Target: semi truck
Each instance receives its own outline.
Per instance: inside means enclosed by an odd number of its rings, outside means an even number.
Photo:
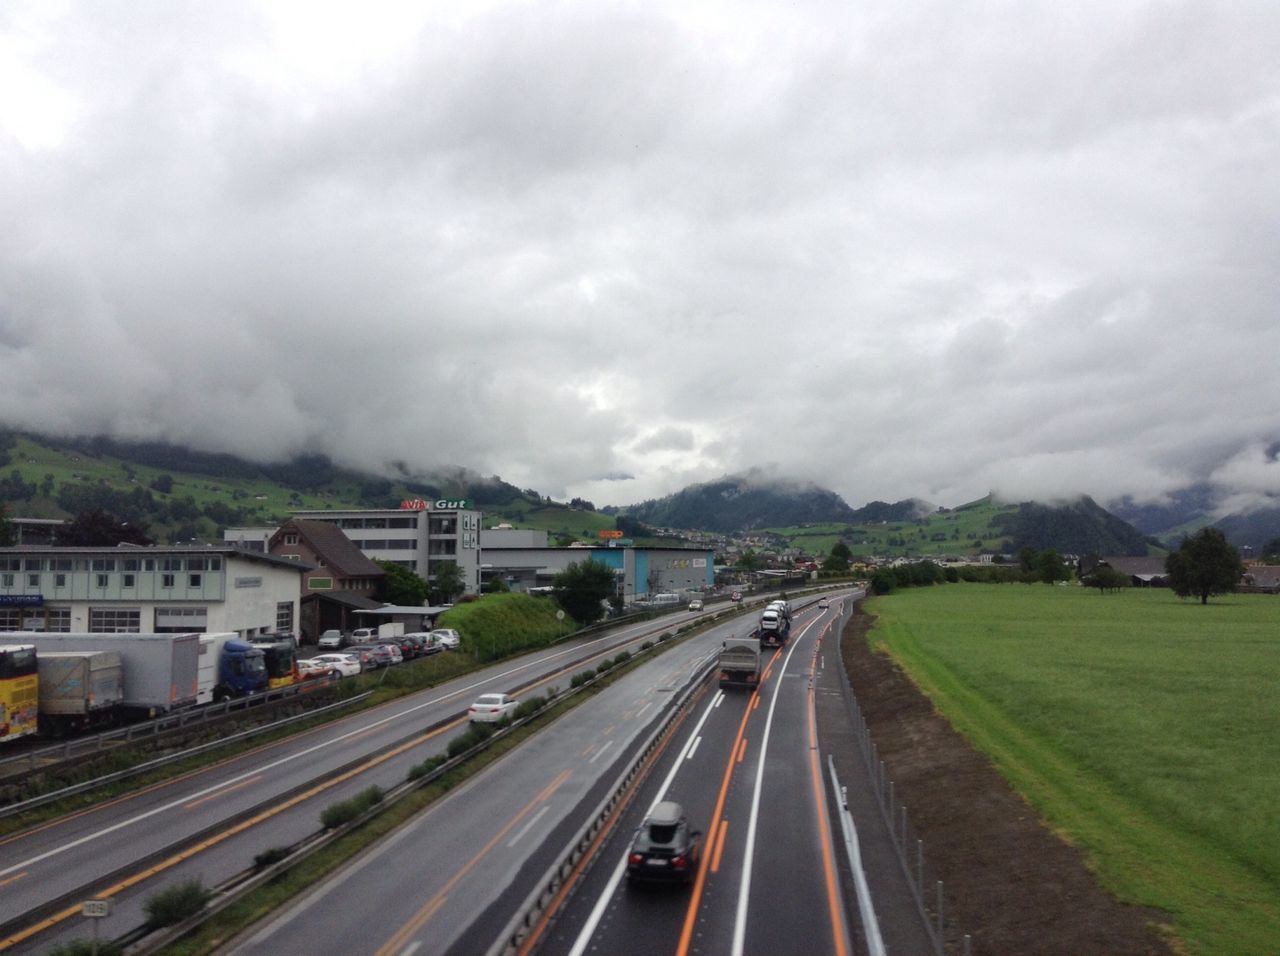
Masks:
[[[718,661],[719,679],[719,687],[744,686],[754,690],[759,685],[761,660],[760,642],[756,636],[752,635],[747,637],[730,637],[723,642]]]
[[[247,696],[267,689],[269,681],[264,648],[241,639],[235,632],[200,635],[197,703],[221,702],[233,698]]]
[[[123,674],[123,684],[119,707],[128,716],[153,716],[194,705],[197,699],[198,683],[199,633],[148,634],[134,633],[99,634],[81,633],[13,632],[0,635],[0,644],[29,644],[35,647],[37,657],[50,652],[118,651]]]
[[[293,641],[272,635],[259,635],[249,637],[249,643],[263,651],[269,689],[275,689],[291,685],[300,681],[296,661],[296,648]]]
[[[62,736],[96,726],[113,723],[124,696],[124,671],[119,651],[84,650],[53,651],[37,651],[38,697],[38,719],[41,732],[49,736]]]

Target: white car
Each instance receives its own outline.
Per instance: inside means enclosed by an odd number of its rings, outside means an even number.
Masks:
[[[361,673],[362,667],[358,659],[349,655],[336,653],[313,656],[307,663],[313,665],[318,665],[322,668],[321,672],[340,677],[355,676]],[[300,666],[304,662],[299,662]]]
[[[817,607],[820,609],[825,609],[829,608],[830,604],[829,599],[823,598],[818,601]]]
[[[518,700],[506,694],[496,693],[482,695],[471,705],[468,711],[468,717],[471,722],[497,722],[508,716],[513,715],[518,705]]]
[[[459,648],[461,643],[460,636],[456,630],[452,629],[443,628],[431,631],[430,634],[438,645],[446,650],[450,650]]]
[[[703,610],[703,602],[699,599],[695,599],[689,602],[688,609],[690,611],[699,611]]]

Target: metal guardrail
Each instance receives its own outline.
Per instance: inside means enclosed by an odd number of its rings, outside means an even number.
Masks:
[[[19,814],[79,793],[83,793],[197,755],[303,720],[367,699],[371,692],[366,692],[344,700],[234,734],[217,740],[162,757],[125,769],[0,808],[0,819]]]
[[[70,738],[60,743],[0,758],[0,776],[12,776],[22,772],[21,765],[26,762],[29,770],[46,769],[50,762],[63,762],[108,751],[107,744],[116,741],[129,742],[221,718],[235,711],[272,704],[309,692],[319,686],[314,682],[305,682],[219,703],[189,706],[147,721],[129,724],[93,735]]]

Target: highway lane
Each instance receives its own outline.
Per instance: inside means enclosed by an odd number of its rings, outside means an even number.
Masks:
[[[683,685],[716,654],[720,640],[736,626],[730,623],[687,640],[625,675],[603,693],[589,699],[419,816],[416,820],[232,946],[231,952],[249,954],[282,952],[413,954],[483,952],[591,809],[595,807]]]
[[[773,656],[758,694],[732,689],[716,693],[697,722],[689,721],[679,744],[671,747],[657,773],[652,773],[567,904],[537,941],[537,952],[578,956],[584,953],[763,953],[798,952],[842,955],[852,951],[846,916],[847,897],[837,878],[824,781],[816,772],[817,744],[811,684],[815,651],[825,618],[814,613],[798,618],[790,644]],[[667,798],[682,803],[692,823],[705,831],[703,861],[692,887],[629,885],[624,876],[626,855],[634,832],[654,803]]]
[[[651,625],[632,625],[609,636],[537,653],[312,730],[97,807],[0,840],[0,920],[12,927],[0,941],[0,949],[18,946],[22,950],[48,944],[48,935],[38,939],[13,932],[11,921],[65,897],[113,896],[125,903],[101,928],[104,935],[118,934],[137,924],[141,897],[163,883],[195,870],[209,886],[249,865],[261,849],[288,844],[317,828],[320,809],[373,782],[385,786],[403,780],[409,766],[444,749],[457,724],[428,736],[427,727],[454,719],[476,695],[487,690],[513,690],[591,652],[599,653],[654,629]],[[128,875],[140,861],[154,859],[168,865],[151,879],[131,883]],[[203,835],[214,842],[190,858],[174,851]],[[79,919],[66,918],[56,935],[80,935]],[[352,766],[364,768],[346,780],[337,775]],[[59,911],[70,915],[74,908],[64,905]]]

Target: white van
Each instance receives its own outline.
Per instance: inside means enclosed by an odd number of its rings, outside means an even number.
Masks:
[[[350,642],[352,644],[370,643],[378,639],[378,633],[376,628],[358,628],[352,631]]]

